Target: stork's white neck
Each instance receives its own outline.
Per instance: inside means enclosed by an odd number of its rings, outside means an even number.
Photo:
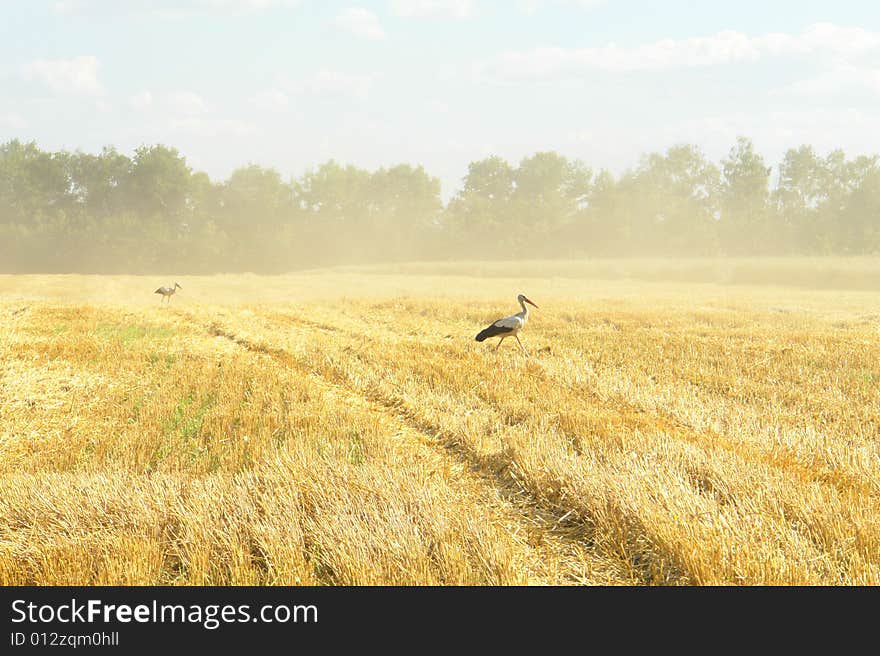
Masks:
[[[529,314],[529,310],[524,300],[519,300],[522,310],[522,312],[526,318]]]

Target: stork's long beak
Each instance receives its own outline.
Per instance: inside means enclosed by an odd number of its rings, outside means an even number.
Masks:
[[[524,298],[524,301],[537,308],[538,308],[538,306],[528,298]]]

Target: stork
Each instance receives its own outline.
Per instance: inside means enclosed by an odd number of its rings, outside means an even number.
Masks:
[[[167,287],[163,286],[157,289],[154,293],[163,295],[161,300],[160,298],[160,305],[163,300],[167,298],[169,305],[172,294],[173,296],[178,288],[183,289],[176,281],[173,287]]]
[[[512,315],[498,320],[493,323],[478,333],[475,338],[477,342],[481,342],[490,337],[498,336],[502,337],[494,349],[497,351],[504,339],[510,336],[514,336],[527,357],[530,356],[519,339],[518,334],[525,326],[529,318],[529,310],[525,304],[529,304],[537,308],[539,307],[523,294],[519,294],[517,299],[522,308],[521,312]]]

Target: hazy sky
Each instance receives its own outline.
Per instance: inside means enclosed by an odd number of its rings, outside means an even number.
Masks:
[[[111,143],[127,153],[140,144],[163,143],[177,147],[194,167],[222,180],[236,167],[250,162],[277,168],[284,176],[297,175],[330,158],[370,168],[402,162],[421,164],[443,181],[444,198],[456,190],[470,160],[497,153],[514,163],[537,150],[550,149],[617,172],[636,163],[641,154],[682,142],[696,143],[714,160],[726,153],[739,133],[749,136],[774,165],[785,148],[811,142],[822,152],[840,146],[851,154],[880,151],[880,2],[836,0],[687,1],[679,0],[397,0],[350,2],[308,0],[0,0],[0,139],[35,139],[42,148],[96,151]]]

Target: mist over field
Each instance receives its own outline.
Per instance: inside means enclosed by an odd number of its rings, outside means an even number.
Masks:
[[[743,136],[720,162],[710,162],[696,145],[677,145],[642,157],[638,166],[618,176],[550,151],[538,152],[513,164],[496,155],[470,163],[460,187],[447,203],[442,203],[440,181],[418,164],[405,163],[373,171],[329,160],[296,179],[253,163],[235,170],[226,180],[216,181],[189,166],[184,155],[165,144],[138,148],[130,157],[109,146],[99,154],[41,150],[35,143],[12,140],[0,146],[0,270],[7,273],[142,273],[285,272],[332,265],[411,261],[562,259],[648,256],[691,257],[873,255],[880,253],[880,159],[877,155],[849,158],[840,149],[821,156],[808,145],[789,150],[774,170]]]

